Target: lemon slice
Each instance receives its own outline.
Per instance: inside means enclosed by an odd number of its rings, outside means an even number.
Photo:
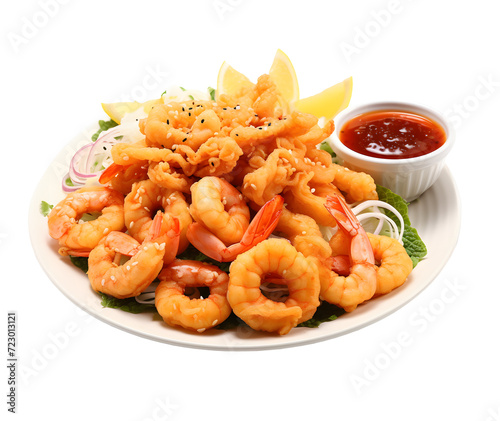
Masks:
[[[136,101],[132,102],[103,103],[101,104],[103,109],[108,116],[114,121],[118,124],[120,124],[122,119],[125,114],[135,111],[142,106],[148,115],[153,106],[164,102],[160,97],[159,99],[150,100],[142,103]]]
[[[351,77],[339,83],[330,87],[323,91],[315,95],[298,100],[295,104],[295,108],[300,112],[312,114],[319,118],[324,117],[327,119],[332,119],[341,111],[345,109],[349,104],[352,93],[353,81]]]
[[[278,49],[269,72],[270,77],[276,85],[281,95],[286,102],[293,102],[299,100],[299,86],[295,70],[289,58],[282,50]]]
[[[237,71],[227,63],[225,61],[220,68],[217,80],[217,91],[216,95],[217,97],[222,94],[235,95],[239,93],[242,89],[246,88],[250,88],[255,85],[244,75]]]

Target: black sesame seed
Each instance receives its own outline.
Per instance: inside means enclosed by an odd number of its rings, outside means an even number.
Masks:
[[[268,126],[271,126],[271,123],[268,123]]]
[[[191,112],[190,113],[189,111],[188,116],[191,116]]]
[[[203,119],[202,118],[201,123],[204,123],[205,120]]]
[[[211,165],[214,166],[215,166],[214,162],[211,162]]]
[[[168,126],[170,124],[168,118],[167,121]]]
[[[183,106],[182,109],[183,113],[185,110],[185,108]]]
[[[187,141],[187,138],[185,138],[181,141],[183,142]]]

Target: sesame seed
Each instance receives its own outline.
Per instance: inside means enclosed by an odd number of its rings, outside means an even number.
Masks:
[[[128,271],[131,269],[130,265],[127,265],[126,268]]]
[[[140,262],[136,261],[132,263],[132,267],[133,266],[139,265],[137,264]]]
[[[109,232],[109,228],[105,228],[103,232],[103,234],[107,234]]]
[[[114,276],[110,276],[110,278],[112,281],[116,281],[116,278]]]
[[[214,326],[218,323],[218,319],[215,319],[212,324],[212,326]]]
[[[251,185],[250,183],[250,187],[255,190],[257,190],[257,186],[256,185],[252,183]]]
[[[101,284],[103,287],[105,283],[105,279],[102,279]]]
[[[131,223],[130,221],[129,228],[130,229],[133,227],[134,223],[134,221],[132,221]]]
[[[197,329],[197,332],[201,333],[205,331],[207,329],[205,328],[199,328],[201,329]]]

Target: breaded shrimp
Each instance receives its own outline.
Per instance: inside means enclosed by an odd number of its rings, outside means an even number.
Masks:
[[[229,279],[228,275],[217,267],[200,261],[184,260],[174,260],[171,264],[165,267],[158,276],[160,282],[155,291],[155,304],[159,313],[167,324],[171,326],[181,326],[187,329],[196,331],[200,333],[221,323],[231,314],[231,308],[226,297]],[[209,287],[210,293],[208,297],[190,299],[185,293],[187,287],[195,288],[202,287]]]
[[[376,270],[377,274],[377,286],[375,295],[380,295],[385,294],[402,285],[407,279],[413,268],[413,263],[402,244],[396,239],[385,236],[376,235],[369,233],[367,234],[373,249],[375,260],[377,264]]]
[[[61,247],[58,252],[62,255],[68,255],[86,256],[110,231],[121,230],[125,227],[124,218],[123,195],[117,191],[104,187],[89,187],[80,189],[68,195],[52,209],[48,217],[49,234],[53,238],[58,240]],[[78,223],[84,213],[100,212],[102,214],[96,219],[82,223]]]
[[[220,262],[225,262],[234,260],[239,254],[243,253],[262,241],[268,238],[275,228],[280,216],[283,206],[283,200],[281,196],[276,196],[265,204],[257,213],[239,241],[228,246],[214,233],[210,231],[203,225],[197,222],[190,226],[187,233],[187,237],[194,246],[203,253],[211,258]]]
[[[150,180],[144,180],[134,184],[131,192],[126,196],[124,204],[125,216],[125,224],[131,236],[140,242],[142,242],[148,234],[152,221],[153,215],[155,215],[156,211],[162,209],[166,213],[179,220],[180,230],[180,237],[179,252],[184,251],[189,243],[186,236],[187,230],[192,221],[188,206],[182,193],[160,187]]]
[[[173,259],[177,249],[179,229],[177,220],[170,218],[166,218],[159,212],[151,225],[148,235],[142,244],[125,234],[117,236],[111,235],[105,238],[90,252],[88,262],[89,266],[88,275],[92,288],[97,292],[101,292],[119,298],[125,298],[137,296],[147,288],[155,279],[163,267],[166,250],[174,250]],[[132,254],[132,258],[122,265],[119,264],[121,254]]]
[[[374,256],[370,242],[366,233],[357,219],[341,196],[328,196],[325,205],[329,212],[336,218],[339,228],[351,237],[350,250],[349,254],[350,260],[350,272],[348,276],[340,276],[332,270],[329,276],[321,279],[321,297],[329,303],[342,307],[348,312],[352,311],[361,303],[372,298],[375,293],[377,285],[377,281]],[[328,260],[324,263],[328,266]],[[333,270],[333,265],[329,265]]]
[[[267,239],[246,252],[239,255],[230,267],[230,277],[227,297],[234,313],[254,329],[277,333],[285,335],[298,324],[311,318],[319,305],[319,293],[320,287],[317,266],[299,252],[287,241],[283,239]],[[280,279],[287,285],[289,294],[285,302],[277,302],[265,297],[260,288],[267,276],[274,282]]]
[[[249,209],[242,195],[236,188],[226,181],[220,178],[210,176],[203,178],[191,186],[192,203],[190,207],[190,211],[194,220],[205,227],[227,245],[239,242],[247,229],[249,224],[250,214]]]

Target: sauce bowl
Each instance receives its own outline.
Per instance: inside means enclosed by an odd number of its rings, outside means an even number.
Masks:
[[[388,188],[399,195],[408,202],[415,200],[430,187],[439,178],[446,157],[452,148],[455,141],[455,134],[452,126],[439,112],[422,105],[403,102],[378,102],[363,105],[342,111],[335,119],[335,131],[327,141],[339,159],[341,164],[355,171],[368,173],[373,177],[376,183]],[[372,157],[353,151],[343,144],[339,137],[340,131],[346,122],[358,115],[381,110],[400,111],[419,114],[427,117],[442,126],[446,135],[446,139],[443,145],[428,154],[416,157],[403,159],[389,159]]]

